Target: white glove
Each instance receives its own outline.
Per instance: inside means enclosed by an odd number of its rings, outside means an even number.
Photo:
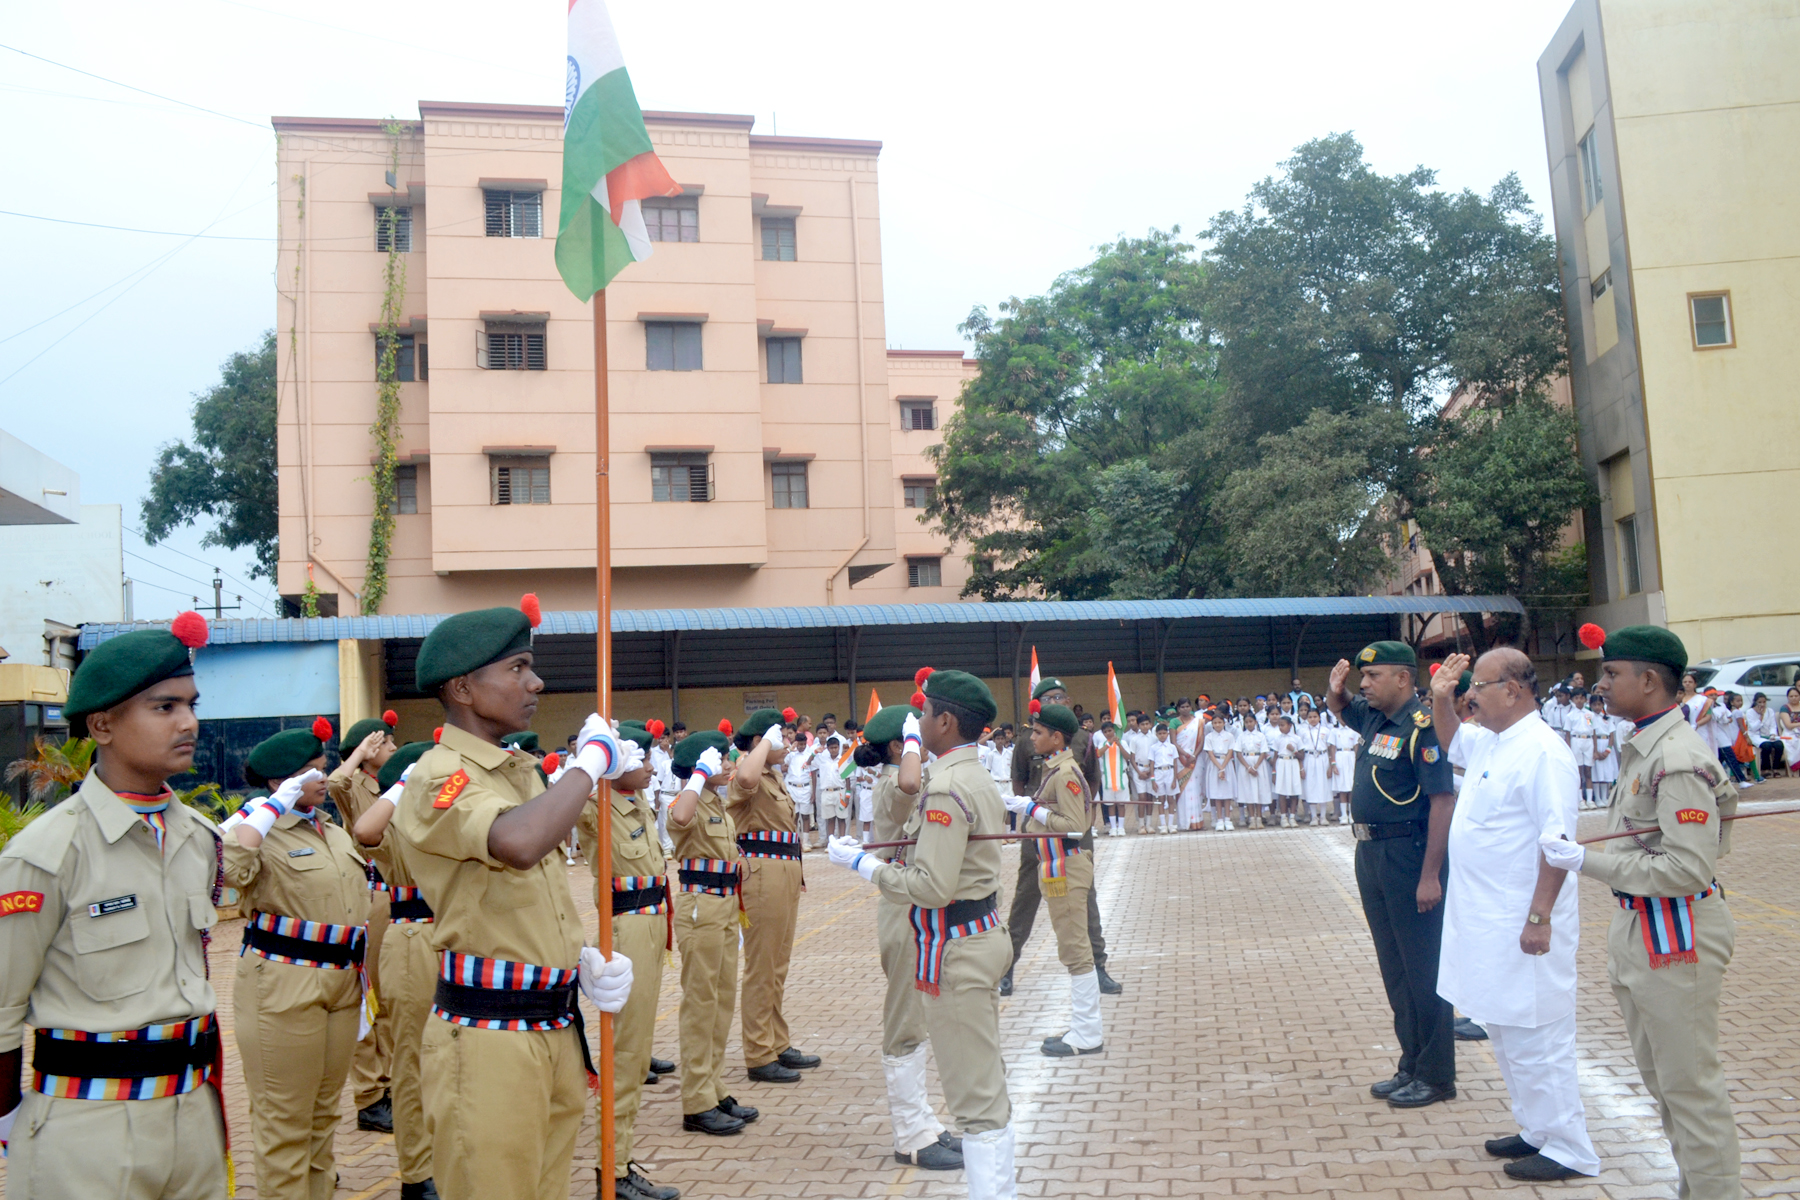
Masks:
[[[1031,798],[1014,795],[1003,797],[1003,803],[1008,811],[1023,816],[1028,815],[1035,803]]]
[[[577,737],[577,751],[571,765],[585,773],[596,783],[604,779],[612,779],[628,770],[620,741],[607,721],[597,714],[590,714]]]
[[[907,752],[921,753],[922,745],[922,735],[920,719],[916,714],[909,713],[903,720],[903,754]]]
[[[22,1107],[22,1102],[11,1111],[0,1117],[0,1154],[3,1154],[7,1143],[10,1139],[11,1130],[15,1120]]]
[[[276,821],[293,810],[308,783],[325,778],[318,769],[311,769],[284,780],[271,796],[258,800],[244,820],[261,836],[266,838]]]
[[[685,791],[702,792],[710,778],[716,775],[722,770],[723,762],[719,751],[712,747],[706,747],[698,756],[692,772],[683,789]]]
[[[850,837],[833,837],[828,840],[828,857],[834,864],[855,870],[867,881],[872,882],[875,874],[885,863],[877,856],[863,850],[860,842]]]
[[[616,1014],[625,1006],[631,990],[633,977],[631,960],[623,954],[615,952],[609,960],[596,947],[582,947],[579,958],[578,984],[582,992],[600,1011]]]
[[[1540,848],[1548,865],[1554,868],[1579,872],[1584,864],[1586,852],[1584,847],[1577,843],[1545,835],[1539,838]]]
[[[624,759],[619,774],[628,773],[642,767],[645,761],[645,752],[634,740],[620,740],[620,748]]]
[[[779,751],[784,748],[783,728],[781,724],[772,724],[765,732],[762,739],[770,746],[772,751]]]

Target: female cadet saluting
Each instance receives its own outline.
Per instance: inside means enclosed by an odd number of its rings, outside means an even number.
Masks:
[[[246,779],[273,789],[234,821],[224,843],[225,877],[250,913],[234,983],[235,1033],[249,1093],[258,1195],[273,1200],[328,1200],[335,1185],[333,1146],[340,1097],[357,1037],[369,891],[365,863],[349,834],[316,808],[325,799],[324,744],[333,731],[322,717],[311,730],[285,730],[254,747],[245,765]]]

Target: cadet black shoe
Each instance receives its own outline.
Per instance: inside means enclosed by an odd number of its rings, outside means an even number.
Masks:
[[[615,1179],[615,1200],[679,1200],[680,1192],[674,1187],[656,1185],[638,1172],[634,1164],[629,1164],[627,1175]]]
[[[946,1131],[938,1135],[938,1144],[953,1150],[960,1155],[964,1146],[961,1138]]]
[[[1513,1159],[1528,1157],[1538,1153],[1539,1148],[1534,1146],[1518,1135],[1514,1135],[1509,1137],[1485,1141],[1484,1148],[1488,1154],[1495,1157]]]
[[[1054,1057],[1070,1057],[1078,1055],[1087,1055],[1100,1053],[1103,1049],[1103,1045],[1085,1049],[1078,1049],[1068,1044],[1061,1036],[1046,1039],[1041,1046],[1041,1051],[1044,1055]]]
[[[1582,1177],[1580,1173],[1538,1153],[1529,1157],[1505,1163],[1502,1169],[1509,1177],[1523,1181],[1546,1182]]]
[[[1412,1082],[1412,1076],[1405,1072],[1397,1072],[1392,1078],[1372,1084],[1369,1089],[1372,1096],[1385,1099],[1405,1087]]]
[[[683,1128],[687,1131],[704,1133],[715,1136],[725,1136],[740,1133],[746,1125],[745,1121],[729,1115],[716,1107],[696,1114],[688,1114],[683,1116]]]
[[[759,1119],[760,1113],[758,1109],[740,1104],[731,1096],[725,1096],[718,1104],[718,1110],[747,1124],[752,1123]]]
[[[415,1183],[401,1183],[401,1200],[440,1200],[433,1178]]]
[[[757,1067],[749,1068],[747,1074],[752,1081],[770,1083],[791,1083],[799,1081],[801,1077],[799,1072],[782,1065],[780,1061],[775,1060]]]
[[[652,1056],[649,1062],[649,1069],[653,1074],[662,1075],[674,1073],[676,1069],[676,1063],[656,1058]]]
[[[645,1082],[646,1086],[658,1084],[661,1077],[653,1072],[649,1072],[646,1077]]]
[[[926,1170],[958,1170],[964,1168],[964,1159],[960,1149],[953,1149],[944,1144],[940,1135],[940,1140],[928,1144],[912,1154],[895,1152],[895,1161],[905,1165],[914,1165]]]
[[[780,1053],[777,1060],[781,1065],[793,1070],[801,1070],[812,1069],[820,1066],[822,1061],[819,1056],[806,1054],[789,1047]]]
[[[357,1126],[358,1130],[393,1133],[393,1125],[391,1099],[385,1094],[374,1103],[358,1111],[357,1116]]]
[[[999,982],[999,995],[1003,997],[1008,997],[1012,995],[1013,991],[1013,972],[1010,967]]]
[[[1098,985],[1101,993],[1111,995],[1122,994],[1123,986],[1110,976],[1102,963],[1096,963],[1096,971],[1098,978]]]
[[[1489,1036],[1485,1028],[1468,1018],[1464,1017],[1457,1017],[1453,1025],[1453,1035],[1456,1040],[1478,1041],[1483,1040],[1488,1040]]]
[[[1417,1078],[1387,1096],[1387,1102],[1394,1108],[1419,1108],[1457,1097],[1454,1083],[1435,1087]]]

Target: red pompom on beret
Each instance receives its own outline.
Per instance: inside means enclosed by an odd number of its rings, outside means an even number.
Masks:
[[[1042,708],[1042,704],[1040,700],[1034,699],[1029,702],[1028,711],[1034,716],[1039,714]]]
[[[526,593],[521,597],[520,609],[526,616],[532,628],[536,628],[542,623],[542,612],[539,599],[535,593]]]
[[[333,729],[329,721],[322,716],[317,716],[311,727],[312,734],[322,742],[327,742],[331,740],[333,735]]]
[[[399,717],[395,711],[390,709],[383,712],[381,719],[383,723],[392,728],[397,727],[399,721]]]
[[[798,715],[796,710],[791,707],[785,707],[782,711],[782,716],[785,722],[793,722],[797,720]]]
[[[433,739],[434,743],[440,742],[443,734],[443,727],[440,726],[433,729]]]
[[[187,611],[177,615],[171,623],[170,632],[185,646],[191,650],[205,645],[209,637],[209,627],[204,617],[194,611]]]
[[[653,737],[662,737],[666,730],[666,725],[660,720],[653,719],[647,723],[646,728]]]
[[[934,668],[928,666],[919,668],[914,677],[915,687],[922,688],[927,680],[934,671]]]
[[[926,697],[921,691],[915,691],[909,699],[909,703],[913,708],[918,709],[922,712]]]
[[[553,751],[546,755],[542,763],[542,768],[547,774],[555,772],[560,765],[560,756],[557,752]]]
[[[1582,645],[1591,650],[1600,650],[1604,645],[1607,637],[1606,632],[1601,626],[1591,622],[1582,624],[1578,631],[1578,637]]]
[[[727,719],[721,719],[717,727],[718,732],[729,738],[733,736],[734,730],[731,722]]]

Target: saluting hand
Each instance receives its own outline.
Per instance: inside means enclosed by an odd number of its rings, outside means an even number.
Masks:
[[[1471,660],[1467,654],[1453,653],[1444,660],[1439,669],[1431,678],[1430,691],[1434,707],[1439,703],[1454,706],[1456,689],[1459,683],[1462,672],[1468,668]]]
[[[1346,659],[1340,659],[1330,671],[1328,693],[1336,695],[1346,695],[1346,685],[1350,670],[1350,662]]]

